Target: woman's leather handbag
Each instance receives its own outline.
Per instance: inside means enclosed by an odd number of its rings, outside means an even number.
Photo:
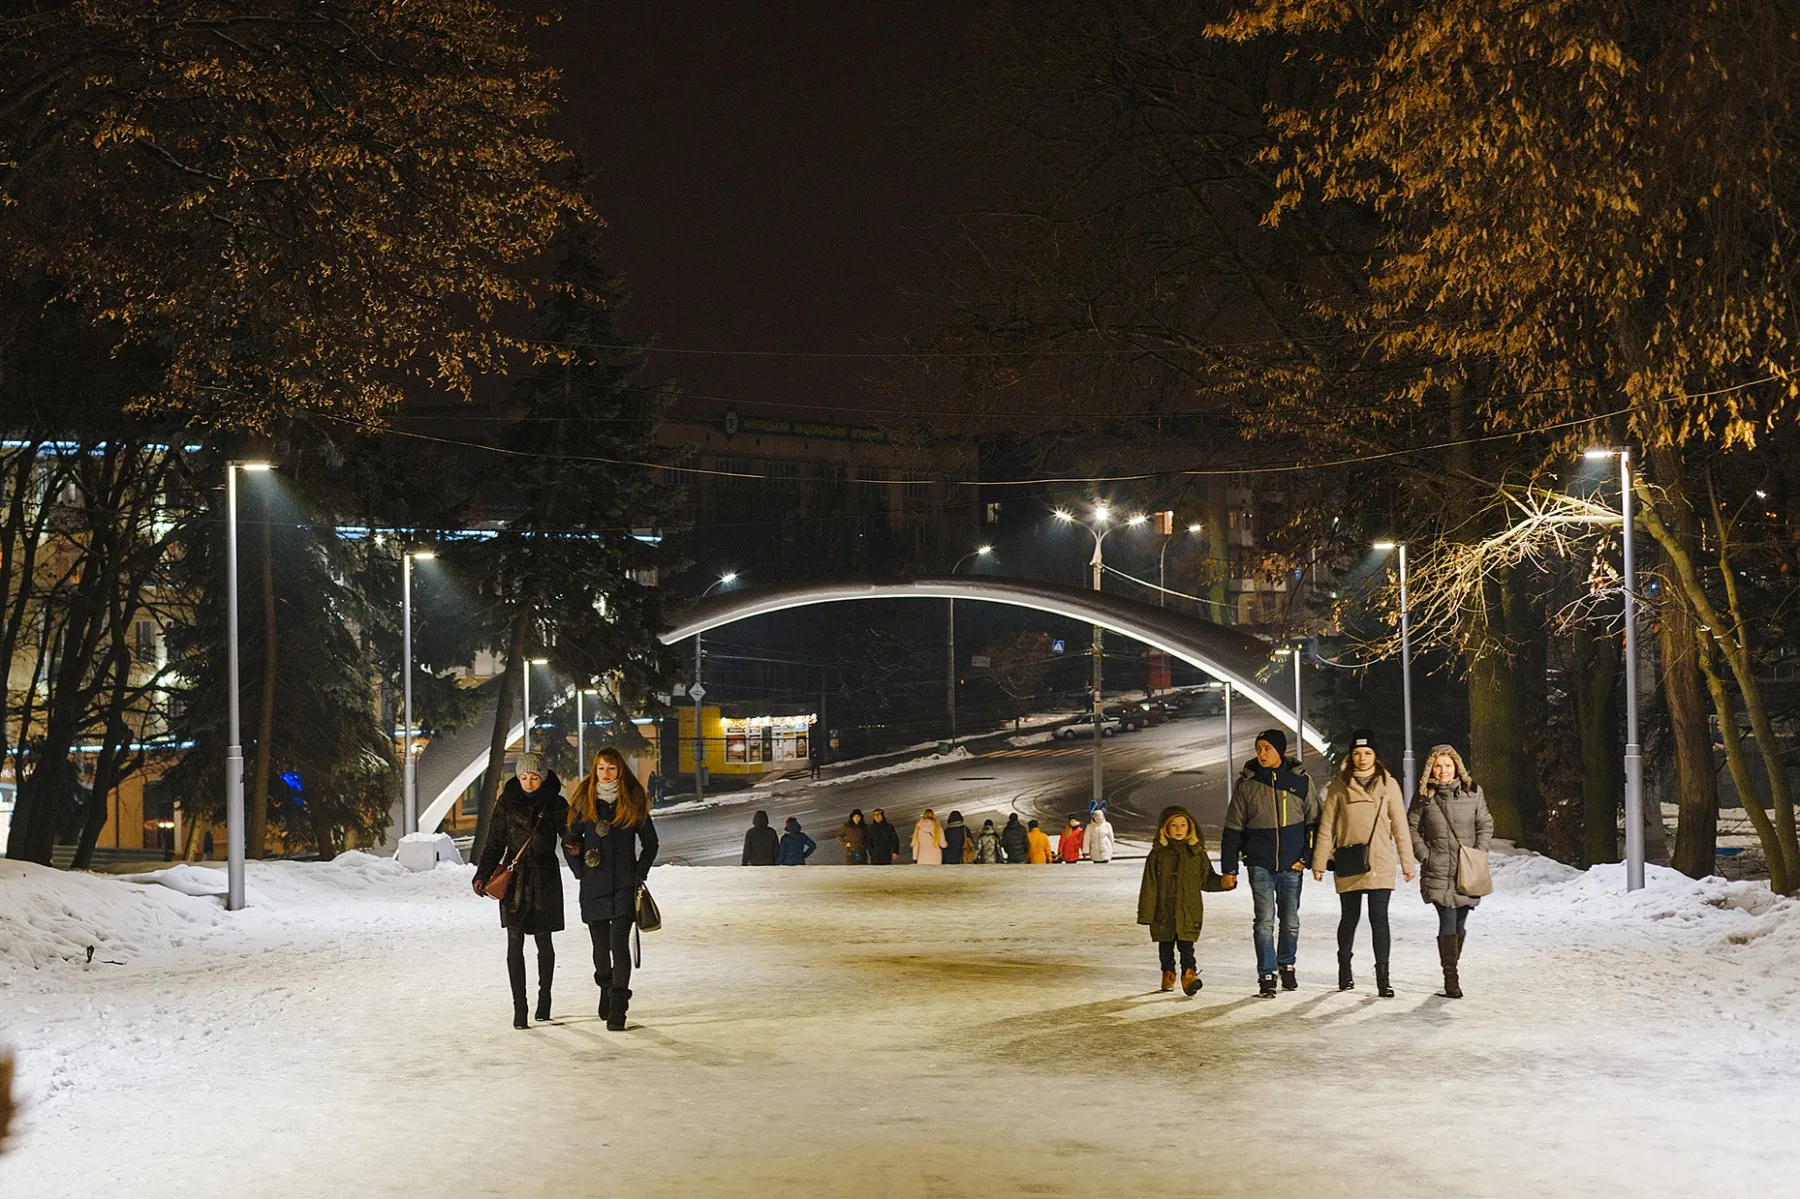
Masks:
[[[654,932],[660,930],[662,921],[659,908],[652,897],[646,886],[640,886],[637,892],[636,903],[636,926],[644,932]]]
[[[517,869],[523,857],[530,847],[543,818],[541,811],[539,817],[534,824],[531,835],[527,837],[511,860],[489,877],[483,888],[484,894],[498,901],[504,901],[508,894]]]
[[[1474,898],[1490,895],[1494,889],[1487,850],[1464,846],[1457,835],[1447,804],[1443,804],[1440,810],[1452,838],[1456,843],[1458,852],[1455,879],[1456,890],[1462,895]]]
[[[1371,869],[1371,852],[1370,845],[1387,811],[1385,801],[1377,799],[1378,809],[1371,828],[1369,839],[1359,844],[1340,844],[1335,847],[1328,866],[1335,875],[1341,878],[1353,878],[1369,873]]]

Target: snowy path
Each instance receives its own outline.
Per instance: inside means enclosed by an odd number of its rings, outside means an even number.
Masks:
[[[466,869],[407,877],[366,858],[324,867],[251,867],[267,906],[228,918],[208,899],[0,864],[0,1033],[20,1055],[28,1118],[0,1168],[0,1194],[165,1196],[1032,1195],[1747,1195],[1790,1195],[1799,1170],[1800,908],[1742,884],[1692,884],[1660,873],[1638,898],[1618,896],[1616,871],[1578,877],[1533,859],[1504,862],[1499,895],[1473,916],[1462,1002],[1438,1000],[1431,924],[1409,888],[1396,896],[1396,1000],[1336,992],[1330,977],[1336,906],[1328,884],[1307,886],[1299,994],[1253,999],[1246,891],[1211,897],[1200,955],[1208,986],[1194,999],[1156,994],[1154,951],[1132,921],[1137,864],[1015,869],[658,870],[654,881],[669,927],[648,938],[630,1032],[610,1035],[593,1016],[584,930],[559,936],[558,1021],[525,1033],[512,1030],[494,911],[467,894]],[[49,955],[82,941],[84,920],[120,931],[89,968]]]

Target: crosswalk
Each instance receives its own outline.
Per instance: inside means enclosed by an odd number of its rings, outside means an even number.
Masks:
[[[1093,752],[1091,741],[1085,741],[1077,745],[1024,747],[993,750],[979,756],[986,758],[1058,758],[1080,756],[1091,756]],[[1154,751],[1147,747],[1118,746],[1109,741],[1104,748],[1108,756],[1116,754],[1140,754]]]

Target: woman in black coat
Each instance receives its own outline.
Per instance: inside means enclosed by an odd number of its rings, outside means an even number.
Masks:
[[[636,913],[638,892],[652,866],[659,843],[650,815],[648,796],[617,750],[607,746],[596,754],[589,772],[571,796],[571,823],[563,849],[580,887],[580,912],[591,933],[596,980],[600,988],[599,1011],[611,1031],[624,1030],[631,994],[630,936]]]
[[[536,938],[539,987],[536,1020],[549,1021],[555,960],[551,934],[564,928],[563,894],[555,847],[566,825],[567,808],[557,776],[544,768],[540,755],[526,752],[517,760],[514,779],[508,781],[501,793],[474,878],[474,891],[482,896],[488,879],[523,850],[506,897],[499,904],[501,924],[508,932],[507,962],[514,1007],[514,1028],[528,1029],[524,937]]]

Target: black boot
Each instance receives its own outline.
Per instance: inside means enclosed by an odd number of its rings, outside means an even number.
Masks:
[[[1341,952],[1338,956],[1338,984],[1340,991],[1346,991],[1354,988],[1354,982],[1351,963],[1353,955]]]
[[[610,984],[601,984],[598,1008],[598,1015],[603,1019],[609,1015],[611,988]]]
[[[547,963],[540,955],[539,964],[539,984],[535,1020],[540,1021],[547,1021],[551,1019],[551,994],[554,971],[554,960],[552,959]]]
[[[1444,989],[1440,993],[1443,997],[1457,999],[1463,997],[1459,982],[1457,962],[1457,937],[1453,935],[1439,935],[1438,942],[1440,960],[1444,976]]]
[[[522,959],[515,963],[509,959],[508,970],[512,993],[514,1014],[514,1029],[525,1029],[529,1027],[525,967]]]
[[[609,994],[610,1004],[607,1016],[606,1027],[611,1031],[622,1031],[626,1029],[626,1020],[631,992],[628,988],[613,988]]]
[[[1388,963],[1380,962],[1375,966],[1378,994],[1382,998],[1393,998],[1395,993],[1391,986]]]

